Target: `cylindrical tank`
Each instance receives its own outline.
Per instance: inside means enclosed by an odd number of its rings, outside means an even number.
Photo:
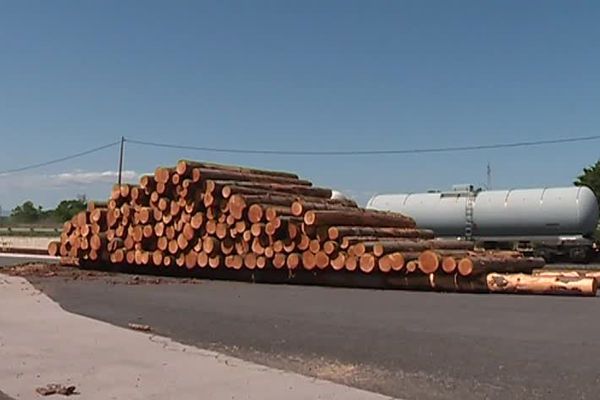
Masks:
[[[464,236],[467,223],[467,201],[470,196],[473,200],[472,227],[473,237],[525,236],[588,235],[594,232],[598,223],[599,213],[597,200],[593,192],[588,187],[561,187],[557,188],[523,189],[473,192],[459,191],[412,194],[398,194],[376,195],[368,201],[367,208],[398,212],[411,216],[420,227],[434,230],[439,236]]]

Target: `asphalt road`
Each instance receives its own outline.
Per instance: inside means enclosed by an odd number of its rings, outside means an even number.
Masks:
[[[220,351],[253,361],[406,399],[596,399],[600,375],[600,322],[598,318],[600,298],[577,298],[537,296],[481,295],[334,288],[204,281],[199,284],[179,283],[174,279],[165,279],[169,283],[158,285],[128,285],[102,280],[68,280],[51,277],[29,280],[69,311],[123,326],[133,321],[148,324],[159,333],[184,343]]]

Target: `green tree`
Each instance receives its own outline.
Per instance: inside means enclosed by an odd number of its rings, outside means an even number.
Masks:
[[[35,222],[39,220],[42,213],[42,206],[36,206],[30,201],[25,201],[22,205],[18,206],[11,211],[11,217],[15,222],[31,223]]]
[[[600,159],[595,164],[584,168],[582,174],[576,178],[578,179],[573,183],[577,186],[586,186],[590,188],[595,194],[598,199],[600,205]]]
[[[64,222],[71,219],[75,215],[81,211],[86,210],[86,203],[85,198],[79,198],[81,199],[65,200],[61,201],[53,212],[53,216],[57,221]]]

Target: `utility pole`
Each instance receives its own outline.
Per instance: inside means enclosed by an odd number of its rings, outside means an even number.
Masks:
[[[487,168],[487,190],[491,190],[492,186],[492,172],[490,163],[488,161]]]
[[[120,149],[119,163],[118,176],[118,184],[121,185],[122,181],[122,169],[123,165],[124,145],[125,139],[123,135],[121,138]]]

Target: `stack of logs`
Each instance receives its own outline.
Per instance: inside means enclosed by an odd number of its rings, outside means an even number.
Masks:
[[[413,219],[401,214],[367,210],[358,207],[354,201],[343,198],[333,198],[331,189],[312,186],[310,182],[290,173],[182,160],[173,168],[158,167],[153,175],[143,176],[138,185],[126,184],[114,187],[107,203],[89,202],[88,209],[64,224],[60,242],[51,242],[48,253],[63,256],[63,262],[73,264],[84,263],[146,265],[156,269],[167,268],[285,271],[290,276],[308,271],[314,275],[344,273],[385,275],[386,285],[399,288],[429,289],[449,291],[509,291],[522,292],[595,294],[596,280],[583,278],[539,286],[539,278],[528,290],[529,275],[512,275],[508,273],[528,273],[544,265],[543,259],[523,257],[519,252],[498,251],[494,252],[475,251],[473,243],[462,240],[436,239],[431,231],[417,228]],[[500,277],[490,278],[490,273],[503,273]],[[499,285],[500,278],[509,282]]]

